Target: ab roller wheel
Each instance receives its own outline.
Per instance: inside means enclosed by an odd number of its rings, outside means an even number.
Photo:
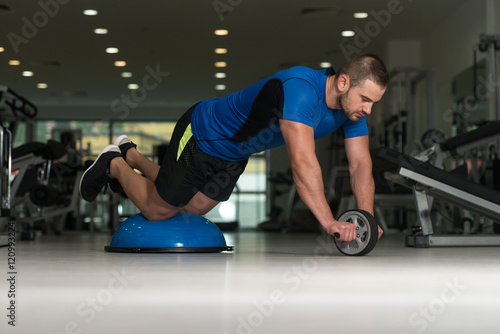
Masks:
[[[368,254],[376,245],[378,238],[378,227],[373,216],[368,212],[361,210],[349,210],[342,214],[338,219],[338,221],[348,222],[355,225],[356,229],[357,238],[349,243],[345,243],[338,240],[339,235],[337,233],[335,238],[334,238],[336,246],[341,253],[351,256],[360,256]]]

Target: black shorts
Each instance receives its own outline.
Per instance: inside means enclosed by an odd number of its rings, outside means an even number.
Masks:
[[[165,156],[162,162],[159,172],[155,181],[155,185],[160,196],[168,203],[177,207],[184,207],[198,191],[217,201],[224,201],[228,199],[233,191],[237,181],[245,169],[248,159],[240,161],[227,161],[204,153],[197,145],[191,130],[191,117],[196,105],[188,110],[178,121],[175,128]]]

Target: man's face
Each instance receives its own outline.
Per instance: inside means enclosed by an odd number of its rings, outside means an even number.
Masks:
[[[345,93],[340,95],[338,101],[345,116],[351,121],[356,122],[364,116],[370,114],[374,104],[380,100],[385,92],[385,88],[380,87],[379,85],[370,80],[366,80],[355,87],[350,87]]]

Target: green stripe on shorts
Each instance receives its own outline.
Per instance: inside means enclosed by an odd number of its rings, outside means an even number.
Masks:
[[[175,160],[179,160],[179,158],[183,151],[186,145],[193,135],[192,133],[191,124],[189,124],[186,129],[179,143],[177,155],[177,159]]]

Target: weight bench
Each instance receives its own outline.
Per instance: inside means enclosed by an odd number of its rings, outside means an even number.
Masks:
[[[411,189],[415,200],[418,219],[421,226],[421,231],[406,238],[406,246],[425,248],[433,246],[500,246],[500,235],[446,235],[438,236],[433,234],[433,228],[431,218],[432,198],[439,198],[459,207],[469,210],[496,222],[500,222],[500,192],[473,182],[453,172],[449,172],[434,166],[428,162],[420,161],[405,154],[383,147],[375,151],[373,158],[375,163],[386,171],[385,175],[386,179]]]
[[[429,161],[431,156],[436,156],[433,165],[442,169],[444,159],[451,156],[455,156],[495,141],[500,140],[500,122],[492,122],[475,130],[462,134],[439,143],[420,153],[414,156],[418,160],[425,161]]]

